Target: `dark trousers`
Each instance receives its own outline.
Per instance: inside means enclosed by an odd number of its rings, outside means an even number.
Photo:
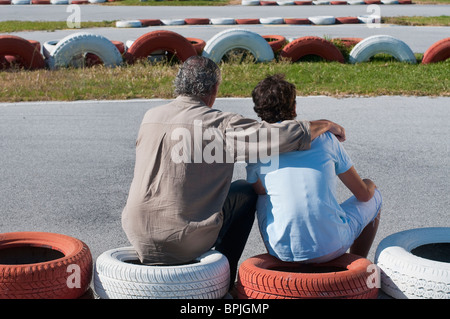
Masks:
[[[215,249],[226,256],[230,265],[230,289],[234,283],[236,277],[238,264],[254,222],[256,208],[257,196],[250,184],[244,180],[237,180],[231,184],[228,195],[223,206],[223,225],[215,245]]]

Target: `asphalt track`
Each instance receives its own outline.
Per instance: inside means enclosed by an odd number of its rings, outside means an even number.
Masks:
[[[129,245],[121,226],[120,216],[126,200],[134,169],[135,141],[140,122],[146,110],[166,102],[161,100],[136,100],[132,101],[103,101],[0,104],[0,203],[1,207],[0,233],[19,231],[43,231],[67,234],[85,241],[91,249],[94,259],[105,250]],[[368,258],[373,258],[375,249],[381,239],[388,235],[402,230],[423,227],[450,226],[449,211],[449,139],[449,98],[407,97],[382,97],[368,98],[298,97],[298,118],[311,120],[326,118],[342,124],[346,129],[348,138],[344,145],[361,176],[373,179],[383,194],[383,208],[380,228]],[[250,99],[219,99],[214,106],[219,109],[238,113],[255,118]],[[254,227],[242,259],[265,252],[258,230]],[[233,179],[245,178],[245,164],[237,163]],[[344,200],[351,194],[341,185],[338,190],[339,200]]]

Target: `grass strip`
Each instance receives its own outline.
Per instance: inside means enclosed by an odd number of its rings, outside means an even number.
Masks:
[[[296,84],[298,96],[307,96],[322,95],[338,97],[355,96],[400,95],[415,96],[450,96],[450,80],[448,76],[449,61],[426,65],[420,64],[413,65],[382,57],[369,62],[354,65],[331,62],[302,62],[292,63],[284,61],[265,63],[221,63],[223,81],[219,93],[219,97],[250,97],[252,90],[259,81],[269,74],[285,73],[287,80]],[[46,70],[27,71],[17,70],[0,72],[0,102],[39,101],[71,101],[75,100],[157,98],[173,98],[172,82],[178,69],[178,65],[163,63],[153,65],[146,63],[111,68],[106,68],[100,65],[92,68],[78,69],[70,68],[50,71]]]

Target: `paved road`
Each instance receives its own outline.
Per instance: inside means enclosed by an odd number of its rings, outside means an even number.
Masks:
[[[108,249],[129,245],[121,228],[120,215],[126,200],[134,166],[134,144],[139,124],[146,110],[163,102],[159,100],[111,102],[107,101],[0,104],[0,202],[1,208],[0,233],[15,231],[45,231],[62,233],[79,238],[89,244],[94,258]],[[297,100],[299,118],[308,119],[328,118],[344,125],[349,133],[345,146],[361,175],[373,179],[383,193],[384,201],[381,226],[375,244],[388,235],[401,230],[419,227],[450,226],[448,193],[449,187],[449,98],[405,97],[350,98],[340,99],[322,97],[302,97]],[[216,103],[217,108],[254,117],[250,99],[219,99]],[[265,251],[257,230],[254,228],[242,260]],[[245,178],[244,164],[237,163],[234,179]],[[350,193],[341,187],[338,195],[343,201]],[[368,257],[373,258],[373,249]]]
[[[82,21],[95,21],[129,19],[192,18],[220,18],[224,17],[239,18],[286,17],[306,18],[310,16],[324,15],[347,16],[366,15],[374,12],[367,13],[367,5],[350,5],[342,6],[336,5],[314,6],[246,6],[197,7],[189,6],[183,7],[163,6],[110,6],[87,5],[81,6],[81,15]],[[1,7],[0,14],[0,21],[11,20],[18,20],[35,21],[39,20],[54,21],[66,21],[72,11],[67,14],[67,6],[63,5],[31,6],[24,6],[10,5]],[[437,16],[450,14],[450,5],[380,5],[380,16]]]

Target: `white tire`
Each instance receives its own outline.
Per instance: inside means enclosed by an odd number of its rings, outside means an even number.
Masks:
[[[260,35],[254,32],[242,29],[230,29],[218,33],[207,42],[203,51],[202,55],[212,60],[217,63],[221,61],[224,55],[231,50],[238,49],[243,49],[249,51],[255,58],[257,62],[268,62],[274,60],[274,54],[272,49],[266,40]]]
[[[244,6],[258,6],[260,5],[260,1],[258,0],[242,0],[241,4]]]
[[[42,45],[42,49],[44,57],[49,59],[56,46],[59,41],[60,40],[50,40],[52,41],[47,41]]]
[[[404,42],[398,39],[391,36],[385,35],[377,35],[366,38],[361,41],[354,47],[350,53],[349,58],[350,63],[359,63],[367,61],[373,56],[380,53],[383,53],[391,55],[399,61],[403,62],[407,62],[413,64],[417,63],[417,60],[413,52],[408,45]]]
[[[381,23],[381,16],[377,15],[362,15],[357,17],[360,22],[363,23],[368,24]]]
[[[295,5],[295,2],[293,1],[277,1],[277,4],[280,6],[284,6]]]
[[[94,269],[94,289],[98,296],[103,299],[200,299],[219,299],[224,297],[228,290],[230,277],[228,260],[224,255],[216,251],[211,250],[201,256],[193,263],[183,265],[165,266],[152,266],[140,264],[135,250],[131,247],[124,247],[110,250],[103,253],[97,258]]]
[[[231,25],[236,24],[236,22],[234,18],[211,18],[210,21],[212,25]]]
[[[51,4],[56,5],[65,5],[69,4],[69,0],[51,0],[51,2],[50,0]]]
[[[260,23],[263,24],[284,24],[284,19],[280,17],[269,17],[267,18],[260,18]]]
[[[375,255],[375,262],[381,271],[381,289],[387,294],[398,299],[404,299],[408,298],[415,299],[450,299],[450,264],[448,260],[448,256],[439,256],[439,258],[446,257],[447,260],[441,261],[420,257],[410,252],[418,247],[430,244],[446,243],[450,244],[450,228],[442,227],[435,228],[421,228],[408,230],[393,234],[382,240],[377,248]]]
[[[395,4],[399,4],[399,1],[395,0],[382,0],[380,1],[384,4],[390,5]]]
[[[335,17],[333,16],[314,16],[308,18],[313,24],[318,25],[330,25],[335,24]]]
[[[103,36],[89,33],[75,33],[64,38],[58,42],[50,56],[47,60],[48,65],[51,70],[60,67],[74,66],[76,67],[80,66],[74,61],[84,59],[84,55],[87,53],[91,53],[97,55],[103,62],[106,67],[112,67],[120,65],[123,61],[120,52],[112,42]]]
[[[88,0],[89,3],[102,3],[106,2],[106,0]]]
[[[185,20],[183,19],[160,19],[161,23],[164,25],[183,25],[185,24]]]
[[[350,5],[363,5],[366,3],[363,1],[347,1],[347,4]]]
[[[16,5],[27,5],[31,4],[31,0],[12,0],[11,3],[11,4]]]
[[[125,20],[121,21],[116,21],[116,27],[119,28],[138,28],[142,27],[142,22],[138,20]]]

